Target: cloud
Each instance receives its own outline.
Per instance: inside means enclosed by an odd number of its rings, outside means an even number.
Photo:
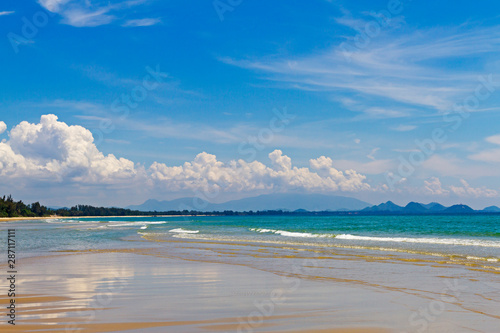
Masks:
[[[432,177],[428,180],[424,180],[424,191],[426,194],[435,195],[447,195],[451,192],[443,188],[440,179],[436,177]]]
[[[475,154],[469,155],[469,159],[478,161],[494,163],[500,163],[500,149],[491,149],[489,150],[485,150]]]
[[[455,186],[451,185],[446,190],[442,185],[440,179],[436,177],[432,177],[429,179],[424,181],[424,194],[429,195],[447,196],[451,194],[461,197],[473,197],[478,198],[485,197],[490,198],[498,196],[498,191],[484,187],[476,188],[471,187],[465,179],[460,179],[461,186]]]
[[[137,170],[132,161],[122,158],[117,158],[111,154],[106,156],[96,148],[90,131],[80,126],[69,126],[63,122],[59,122],[56,115],[43,115],[39,124],[32,124],[24,121],[10,130],[8,141],[0,143],[0,177],[9,180],[20,178],[27,180],[45,180],[53,182],[75,182],[89,184],[112,184],[127,181],[138,176],[141,170]]]
[[[500,148],[497,148],[493,149],[485,150],[469,156],[470,159],[480,161],[492,163],[500,163]],[[495,136],[489,136],[484,140],[492,144],[499,145],[500,145],[500,135],[493,135]]]
[[[145,3],[148,0],[110,1],[99,0],[91,2],[87,0],[38,0],[39,4],[46,9],[54,13],[59,14],[62,18],[61,23],[77,27],[93,27],[110,24],[118,20],[118,17],[123,17],[125,10]]]
[[[411,131],[417,128],[416,126],[412,125],[402,125],[402,124],[396,127],[393,127],[392,130],[402,132]]]
[[[198,154],[192,162],[186,162],[180,166],[169,166],[155,161],[148,169],[124,158],[117,158],[113,154],[105,155],[97,149],[90,131],[80,126],[70,126],[58,120],[57,116],[51,114],[42,116],[38,125],[24,121],[11,129],[8,140],[0,143],[0,180],[4,183],[8,182],[15,184],[17,180],[22,179],[28,182],[46,182],[53,185],[70,183],[95,186],[133,184],[171,192],[187,190],[195,192],[208,190],[212,191],[241,192],[260,190],[267,192],[275,192],[293,190],[302,190],[316,192],[343,191],[353,192],[371,189],[365,181],[366,177],[353,170],[340,171],[334,168],[332,159],[324,156],[310,160],[310,168],[300,168],[293,166],[291,158],[276,150],[269,154],[270,167],[258,161],[233,160],[226,163],[217,160],[216,156],[205,152]]]
[[[7,130],[7,126],[5,122],[1,121],[0,122],[0,134],[2,134]]]
[[[351,46],[347,51],[340,41],[337,46],[307,55],[292,58],[284,57],[264,57],[248,59],[219,58],[222,62],[254,71],[260,74],[272,84],[291,89],[312,91],[335,92],[339,97],[356,96],[357,104],[370,105],[366,110],[374,116],[388,118],[404,116],[406,112],[400,112],[400,107],[415,110],[421,115],[444,112],[463,99],[465,94],[472,94],[478,83],[477,78],[479,74],[483,74],[481,69],[436,65],[459,58],[464,59],[481,56],[486,64],[496,62],[495,55],[500,49],[499,27],[474,27],[467,24],[453,29],[417,29],[413,33],[393,31],[387,31],[372,39],[367,47],[355,47],[353,41],[349,39],[343,41]],[[354,27],[359,23],[355,20],[341,23]],[[353,107],[353,111],[363,112],[364,110]]]
[[[462,187],[460,187],[450,186],[450,191],[458,196],[466,197],[464,196],[470,196],[478,198],[479,197],[489,197],[489,198],[498,196],[498,192],[494,190],[486,188],[487,187],[475,188],[471,187],[465,180],[461,179],[460,182],[462,183]]]
[[[488,137],[485,140],[490,143],[497,144],[495,145],[500,145],[500,135],[496,135]]]
[[[155,162],[150,169],[152,179],[161,186],[172,191],[191,190],[240,192],[245,191],[254,191],[259,190],[269,192],[280,192],[292,190],[303,190],[315,192],[338,191],[338,190],[352,192],[367,190],[371,187],[363,181],[367,178],[353,170],[339,171],[333,167],[333,161],[329,158],[323,156],[317,159],[310,159],[310,168],[302,168],[294,167],[290,158],[278,149],[268,155],[272,166],[267,166],[259,161],[247,162],[241,159],[225,163],[218,161],[215,155],[204,153],[198,154],[192,162],[187,162],[180,166],[169,167],[164,164]]]
[[[175,166],[170,166],[160,162],[154,162],[148,167],[135,163],[129,159],[116,157],[112,154],[105,155],[96,147],[91,131],[81,126],[71,126],[59,120],[57,116],[50,114],[42,116],[39,123],[31,123],[24,121],[13,127],[8,134],[9,139],[0,142],[0,183],[9,188],[18,190],[32,186],[38,186],[46,191],[56,190],[62,192],[74,189],[73,197],[77,195],[82,188],[88,189],[89,193],[98,193],[109,196],[112,191],[128,189],[148,198],[167,193],[171,196],[177,194],[196,196],[200,193],[223,194],[227,196],[297,191],[317,193],[329,193],[338,191],[355,193],[364,192],[387,192],[387,186],[370,185],[365,174],[373,174],[388,170],[392,161],[376,160],[365,164],[348,161],[335,161],[326,156],[310,159],[307,167],[296,167],[291,158],[278,149],[269,153],[267,162],[255,161],[250,162],[240,159],[225,162],[218,160],[217,156],[204,152],[200,153],[191,161]],[[483,187],[474,188],[461,178],[461,186],[450,186],[445,188],[436,176],[424,181],[424,193],[432,195],[471,197],[497,197],[497,191]],[[6,130],[6,124],[0,121],[0,129]],[[422,193],[421,189],[410,191],[408,188],[409,193]]]
[[[58,12],[61,8],[63,6],[72,0],[38,0],[39,4],[44,7],[48,10],[52,12]]]
[[[108,24],[115,20],[114,16],[108,14],[109,10],[108,8],[104,8],[97,10],[92,11],[76,8],[74,9],[69,9],[64,12],[62,23],[76,27],[94,27]]]
[[[340,168],[353,169],[364,174],[375,175],[379,174],[383,174],[389,170],[393,169],[398,165],[392,160],[384,159],[386,160],[375,160],[365,163],[357,161],[349,160],[335,160],[335,165]]]
[[[161,23],[161,20],[157,18],[146,18],[142,19],[135,19],[126,21],[122,26],[127,27],[139,27],[152,26]]]
[[[372,160],[372,161],[376,161],[375,153],[379,150],[381,149],[378,147],[373,149],[372,150],[366,157]]]
[[[0,11],[0,16],[5,16],[10,15],[16,13],[13,11]]]

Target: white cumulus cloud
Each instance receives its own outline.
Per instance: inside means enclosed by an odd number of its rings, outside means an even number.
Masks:
[[[449,196],[447,195],[453,194],[460,197],[468,197],[481,198],[483,197],[490,198],[498,196],[498,192],[495,190],[482,187],[475,188],[469,185],[467,181],[463,179],[459,179],[462,186],[455,186],[451,185],[447,187],[443,186],[439,178],[435,177],[432,177],[424,181],[424,189],[423,193],[430,195]]]
[[[63,122],[59,122],[56,115],[43,115],[39,124],[34,124],[23,121],[9,132],[9,140],[4,142],[0,143],[0,177],[18,178],[16,177],[53,180],[61,182],[66,181],[87,183],[113,183],[135,177],[139,174],[132,161],[122,158],[117,158],[111,154],[106,156],[98,150],[93,141],[93,137],[90,131],[80,126],[69,126]]]
[[[177,166],[168,166],[163,163],[155,162],[148,168],[137,166],[133,161],[123,158],[117,158],[113,154],[105,155],[97,149],[90,131],[80,126],[70,126],[58,120],[57,116],[50,114],[42,116],[39,123],[22,122],[10,130],[9,139],[0,144],[0,181],[6,182],[21,178],[29,182],[46,182],[51,185],[65,183],[88,185],[98,185],[133,184],[155,190],[174,192],[179,191],[192,191],[194,196],[197,191],[245,192],[249,191],[274,192],[293,190],[301,190],[315,192],[346,191],[352,192],[371,189],[365,181],[366,177],[353,170],[340,171],[334,167],[332,159],[324,156],[310,160],[310,168],[293,166],[292,159],[277,149],[270,153],[268,165],[257,161],[247,162],[242,159],[225,162],[219,161],[216,156],[205,152],[198,154],[193,161]]]
[[[334,169],[332,159],[323,156],[317,159],[310,160],[310,168],[299,168],[292,165],[291,158],[285,155],[278,149],[268,155],[272,166],[267,166],[259,161],[247,162],[241,159],[225,163],[218,161],[215,155],[204,153],[198,154],[192,162],[187,162],[180,166],[169,167],[161,163],[154,163],[149,170],[152,178],[155,182],[174,191],[186,190],[223,191],[235,192],[260,190],[275,191],[299,190],[316,191],[355,191],[366,190],[371,187],[365,182],[366,177],[353,170],[348,170],[344,172]]]
[[[487,187],[475,188],[471,187],[468,183],[468,182],[463,179],[459,180],[462,184],[462,186],[460,187],[450,186],[450,188],[451,192],[459,196],[483,197],[496,197],[498,194],[498,192],[494,190],[486,188]]]
[[[7,127],[6,123],[2,121],[0,121],[0,134],[2,134],[6,131]]]
[[[428,180],[424,180],[424,190],[426,194],[435,195],[445,195],[449,194],[450,191],[447,190],[443,188],[440,179],[436,177],[432,177]]]

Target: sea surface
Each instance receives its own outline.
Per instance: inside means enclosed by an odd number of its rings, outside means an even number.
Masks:
[[[54,251],[95,249],[100,248],[121,248],[128,245],[124,240],[140,238],[150,240],[186,239],[212,241],[260,243],[287,245],[298,245],[316,248],[345,248],[400,253],[408,253],[447,257],[467,261],[477,261],[500,267],[500,215],[449,215],[421,216],[283,216],[155,217],[95,218],[56,219],[10,222],[2,225],[2,229],[15,227],[20,248],[25,255]]]

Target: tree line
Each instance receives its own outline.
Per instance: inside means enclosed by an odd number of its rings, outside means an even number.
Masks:
[[[10,194],[7,198],[4,196],[0,198],[0,217],[41,217],[49,215],[49,210],[47,207],[43,206],[38,202],[28,205],[25,204],[21,201],[15,202]]]
[[[0,197],[0,217],[46,217],[55,215],[60,216],[119,216],[142,215],[148,215],[147,213],[138,211],[132,211],[127,209],[96,207],[85,205],[79,205],[69,208],[55,209],[51,209],[36,202],[29,205],[26,204],[21,201],[15,201],[10,194],[8,197]]]
[[[27,205],[21,201],[14,201],[11,195],[0,197],[0,218],[5,217],[15,218],[16,217],[43,217],[56,216],[67,217],[90,216],[134,216],[167,215],[197,215],[204,214],[201,212],[183,210],[185,211],[150,212],[146,212],[113,207],[109,208],[101,207],[95,207],[88,205],[77,205],[70,208],[52,209],[42,205],[38,202]]]
[[[68,217],[91,216],[144,216],[167,215],[176,215],[180,216],[193,215],[234,216],[261,215],[294,215],[298,212],[288,212],[280,210],[272,211],[253,211],[243,212],[227,211],[207,212],[183,210],[182,211],[148,212],[119,208],[94,207],[89,205],[77,205],[70,208],[52,209],[42,205],[38,201],[29,205],[25,204],[21,201],[15,202],[10,194],[8,197],[0,198],[0,218],[5,217],[46,217],[53,216]],[[317,215],[317,213],[312,214]]]

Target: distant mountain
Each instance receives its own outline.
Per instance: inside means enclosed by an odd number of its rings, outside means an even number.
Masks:
[[[427,204],[423,204],[421,205],[430,211],[433,212],[437,212],[445,210],[447,207],[444,206],[436,202],[432,202],[432,203]]]
[[[485,213],[500,213],[500,208],[496,206],[487,207],[482,210],[476,211],[466,205],[460,204],[446,207],[436,202],[426,204],[411,202],[404,207],[397,205],[391,201],[372,206],[365,202],[350,197],[316,194],[272,194],[230,201],[223,203],[215,204],[196,198],[182,198],[169,201],[148,200],[141,205],[134,205],[126,208],[146,212],[161,212],[191,210],[207,212],[214,212],[233,211],[237,212],[252,211],[282,210],[287,212],[302,213],[322,211],[327,212],[334,212],[359,211],[366,214],[456,214]]]
[[[423,204],[415,202],[410,202],[404,207],[399,206],[390,201],[374,206],[363,209],[362,212],[385,213],[417,214],[447,213],[455,214],[456,213],[472,213],[477,212],[468,206],[464,205],[455,205],[447,208],[444,206],[438,203]]]
[[[156,211],[161,212],[175,210],[181,210],[216,211],[223,211],[227,210],[238,211],[253,211],[276,210],[295,211],[299,210],[312,211],[337,211],[341,210],[356,211],[368,207],[370,204],[357,199],[348,197],[317,194],[276,194],[262,195],[255,197],[234,200],[219,204],[213,204],[202,200],[196,199],[197,204],[193,204],[193,198],[184,198],[168,201],[149,200],[141,205],[128,206],[127,209],[143,211]]]
[[[407,213],[422,213],[430,211],[422,205],[422,204],[414,202],[409,202],[402,210],[402,212]]]
[[[148,200],[140,205],[134,205],[126,207],[128,209],[133,210],[153,212],[155,211],[162,212],[171,211],[194,210],[205,210],[199,207],[207,207],[211,205],[208,201],[187,197],[168,201],[160,201],[153,199]]]
[[[473,209],[466,205],[458,204],[459,205],[454,205],[443,210],[444,213],[473,213],[475,212]]]
[[[69,210],[69,208],[68,207],[52,206],[48,206],[50,207],[46,207],[52,210]]]
[[[484,212],[496,212],[494,213],[500,212],[500,208],[496,206],[490,206],[485,208],[481,211]]]
[[[370,207],[368,207],[362,210],[364,212],[399,212],[403,210],[403,207],[399,206],[395,204],[391,201],[386,201],[388,202],[384,203]]]

